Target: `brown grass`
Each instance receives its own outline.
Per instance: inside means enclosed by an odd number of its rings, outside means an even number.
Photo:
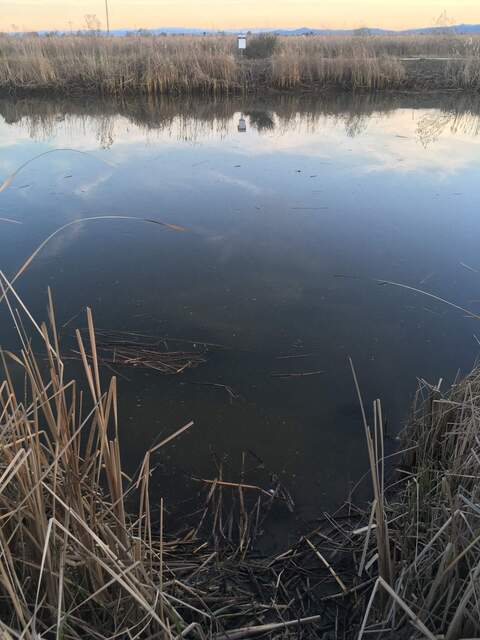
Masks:
[[[367,514],[350,502],[336,515],[323,514],[316,529],[277,557],[263,558],[252,552],[273,502],[293,507],[289,494],[276,479],[273,490],[245,481],[243,463],[239,482],[227,477],[221,464],[212,479],[194,479],[206,489],[205,504],[181,527],[166,529],[164,500],[156,512],[149,484],[156,457],[171,442],[194,428],[191,421],[147,450],[139,470],[130,479],[122,469],[116,377],[103,384],[92,312],[87,310],[87,333],[75,332],[83,370],[83,382],[70,377],[61,351],[52,298],[49,292],[48,323],[38,325],[8,279],[0,271],[0,299],[9,311],[21,344],[17,353],[0,351],[4,374],[0,382],[0,633],[6,640],[47,638],[79,640],[85,638],[236,640],[259,636],[298,640],[318,637],[363,639],[370,636],[389,640],[430,639],[458,640],[480,636],[480,370],[476,370],[442,394],[441,381],[434,386],[421,381],[399,452],[394,479],[385,478],[384,419],[379,399],[369,412],[363,402],[356,372],[351,366],[360,403],[374,498]],[[27,326],[35,333],[36,341],[28,338]],[[29,267],[30,258],[18,273],[17,278]]]
[[[383,427],[379,400],[373,406],[373,429],[369,427],[363,411],[368,447],[374,496],[370,518],[365,517],[365,526],[357,531],[361,540],[355,551],[359,578],[376,577],[369,594],[363,593],[362,618],[358,640],[375,633],[375,637],[392,640],[419,638],[454,640],[478,637],[480,633],[480,510],[478,506],[480,497],[480,370],[475,370],[441,394],[441,380],[435,385],[420,381],[411,415],[401,440],[403,446],[398,456],[400,462],[392,486],[384,488]],[[412,628],[416,628],[416,635],[412,636]]]
[[[478,88],[480,84],[479,72],[480,38],[441,36],[327,37],[281,38],[272,57],[261,60],[242,59],[237,55],[234,38],[225,36],[191,37],[100,37],[86,36],[18,37],[0,36],[0,89],[11,91],[46,91],[64,94],[91,93],[110,95],[146,94],[151,95],[188,93],[223,94],[265,88],[280,90],[308,89],[332,86],[348,89],[379,89],[430,86],[441,88]],[[430,58],[441,58],[435,65]],[[414,59],[413,64],[404,58]]]
[[[311,547],[304,542],[276,558],[262,559],[251,553],[271,506],[280,502],[290,508],[291,498],[277,480],[270,479],[269,489],[243,481],[226,477],[221,465],[213,479],[196,479],[206,492],[199,510],[191,518],[165,526],[169,511],[159,499],[160,510],[154,506],[149,480],[164,447],[193,427],[191,421],[148,450],[138,471],[130,478],[123,472],[120,451],[120,420],[115,376],[104,387],[92,313],[87,309],[87,332],[76,332],[85,381],[70,378],[62,355],[52,299],[49,293],[48,324],[37,324],[7,278],[0,271],[0,295],[16,327],[20,344],[18,354],[0,351],[4,374],[0,386],[0,635],[7,640],[48,638],[80,640],[86,637],[102,640],[107,638],[156,639],[238,640],[264,634],[274,637],[310,638],[310,628],[323,629],[347,624],[346,607],[324,599],[335,574],[325,539],[335,544],[336,531],[330,524],[324,529],[332,538],[312,533],[308,539],[323,563],[312,563]],[[31,326],[36,339],[28,339],[25,327]]]
[[[0,561],[1,623],[2,632],[15,636],[19,627],[27,639],[54,630],[57,638],[68,636],[81,619],[86,634],[97,637],[106,620],[131,614],[140,626],[146,619],[167,633],[169,628],[178,625],[179,617],[170,601],[154,595],[157,590],[152,571],[147,576],[147,567],[155,567],[162,573],[162,555],[167,549],[157,546],[153,554],[151,523],[146,507],[146,493],[148,486],[148,455],[137,483],[142,497],[138,519],[129,522],[125,510],[125,483],[121,468],[118,441],[118,422],[115,378],[104,393],[101,386],[91,314],[88,315],[90,354],[81,336],[77,334],[91,399],[91,407],[82,414],[83,399],[74,381],[66,381],[63,362],[60,358],[58,336],[54,327],[54,310],[50,299],[49,314],[51,331],[31,321],[42,337],[48,359],[48,384],[44,379],[44,367],[37,362],[19,324],[16,324],[23,347],[20,357],[2,353],[6,377],[0,388],[0,421],[2,426],[0,497],[0,542],[2,553]],[[25,399],[17,400],[13,379],[22,370],[27,383]],[[10,298],[13,294],[15,306],[21,303],[3,275],[1,286],[10,309]],[[108,603],[114,592],[118,601],[117,612]],[[103,606],[102,613],[94,614],[95,603]],[[86,441],[82,443],[86,428],[90,429]],[[84,618],[86,607],[93,616]]]

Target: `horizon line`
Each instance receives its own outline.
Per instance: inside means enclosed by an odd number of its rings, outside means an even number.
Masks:
[[[223,33],[266,32],[289,31],[298,31],[302,30],[311,31],[324,31],[347,32],[351,31],[372,30],[399,33],[410,31],[416,31],[424,29],[441,30],[452,30],[459,27],[463,27],[480,26],[480,21],[478,22],[464,22],[447,25],[426,24],[423,26],[398,28],[400,29],[365,25],[354,27],[344,27],[340,28],[323,26],[319,27],[301,26],[277,27],[231,27],[211,29],[200,26],[196,27],[186,27],[178,25],[163,25],[156,27],[119,27],[111,28],[109,32],[122,31],[147,31],[172,30],[199,31],[205,33]],[[72,29],[50,29],[48,28],[36,29],[29,31],[3,31],[6,35],[11,34],[52,32],[71,33],[90,31],[86,28]],[[107,34],[107,29],[102,28],[98,30]]]

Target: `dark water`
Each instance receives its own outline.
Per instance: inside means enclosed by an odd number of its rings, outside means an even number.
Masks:
[[[124,457],[133,469],[151,442],[193,419],[196,426],[163,454],[155,484],[159,495],[184,499],[192,493],[189,476],[215,477],[212,455],[225,456],[227,479],[237,480],[242,451],[252,451],[270,471],[279,474],[297,502],[296,519],[305,520],[341,502],[368,465],[348,357],[354,360],[366,400],[381,397],[392,437],[401,429],[418,378],[451,380],[458,369],[467,370],[477,357],[480,323],[433,300],[402,289],[379,285],[373,279],[392,280],[420,287],[480,313],[480,191],[480,105],[466,96],[409,97],[341,96],[260,100],[105,103],[0,100],[0,181],[34,156],[55,149],[71,149],[48,154],[26,165],[0,195],[0,216],[20,223],[0,222],[0,269],[11,275],[46,236],[70,221],[94,216],[115,215],[152,218],[187,227],[185,234],[138,221],[93,221],[68,227],[47,245],[17,285],[35,317],[44,319],[48,284],[54,292],[60,326],[90,304],[98,327],[223,344],[229,349],[211,353],[206,365],[173,378],[138,370],[121,370],[131,381],[120,380]],[[1,344],[14,348],[15,337],[5,310],[0,311]],[[271,374],[320,371],[325,374],[281,379]],[[211,384],[229,385],[240,397],[232,402],[226,390]],[[247,131],[237,130],[243,112]],[[73,324],[63,330],[68,344]]]

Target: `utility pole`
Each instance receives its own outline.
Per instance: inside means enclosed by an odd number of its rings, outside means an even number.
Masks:
[[[105,0],[106,21],[107,31],[107,35],[111,34],[110,33],[109,14],[108,0]]]

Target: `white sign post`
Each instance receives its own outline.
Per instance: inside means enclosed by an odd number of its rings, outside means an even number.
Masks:
[[[247,47],[247,39],[246,35],[239,35],[238,38],[238,47],[239,51],[243,54]]]

